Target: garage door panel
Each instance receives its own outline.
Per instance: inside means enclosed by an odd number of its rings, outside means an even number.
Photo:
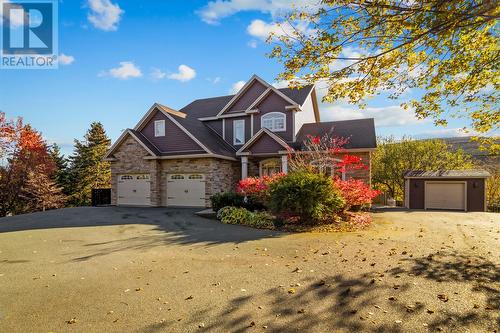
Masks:
[[[120,175],[118,178],[117,195],[117,205],[130,205],[147,206],[151,204],[150,195],[150,178],[149,174],[128,174],[124,175]]]
[[[441,209],[464,210],[466,209],[466,186],[464,182],[429,182],[425,184],[425,209]]]
[[[191,174],[167,174],[167,206],[196,206],[205,207],[205,193],[206,183],[204,174],[193,173]]]

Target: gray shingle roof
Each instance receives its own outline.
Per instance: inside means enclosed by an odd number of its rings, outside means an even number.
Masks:
[[[235,156],[235,149],[230,145],[223,140],[217,133],[212,130],[202,122],[197,119],[193,117],[188,116],[184,118],[172,115],[182,126],[194,136],[203,144],[213,153],[226,156],[233,157]]]
[[[226,96],[222,96],[210,98],[203,99],[199,99],[192,102],[178,111],[185,113],[194,118],[210,117],[218,114],[224,107],[235,95],[228,95]],[[314,87],[314,85],[309,85],[300,89],[296,89],[284,88],[278,89],[287,96],[300,105],[302,105],[311,91]]]
[[[151,143],[141,132],[131,129],[129,129],[143,144],[151,150],[154,154],[158,156],[160,155],[160,151],[156,148],[156,146]]]
[[[438,170],[432,171],[410,170],[405,172],[404,175],[405,178],[487,178],[491,175],[487,171],[479,169],[475,169],[473,170]]]
[[[371,118],[352,120],[312,123],[304,124],[297,134],[297,143],[301,144],[306,140],[308,135],[322,137],[326,135],[333,137],[338,137],[345,138],[349,140],[344,148],[348,149],[367,148],[377,148],[374,120],[375,119]]]

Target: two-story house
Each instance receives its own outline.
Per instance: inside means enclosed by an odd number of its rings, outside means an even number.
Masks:
[[[301,89],[276,88],[254,75],[237,94],[196,100],[179,110],[155,103],[133,129],[127,129],[107,152],[106,159],[111,162],[112,182],[112,204],[123,205],[168,206],[209,206],[211,194],[233,190],[238,180],[251,176],[269,175],[278,172],[287,172],[289,154],[301,149],[301,144],[309,135],[318,136],[326,135],[348,138],[348,143],[345,147],[348,153],[360,156],[368,168],[342,176],[362,179],[370,184],[370,154],[376,147],[374,119],[364,119],[330,122],[320,122],[320,115],[315,89],[312,84]]]

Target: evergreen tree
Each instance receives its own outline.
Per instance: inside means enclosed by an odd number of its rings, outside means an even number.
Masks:
[[[61,154],[60,147],[55,143],[49,148],[49,153],[52,158],[54,162],[56,167],[56,171],[54,172],[53,179],[57,184],[58,186],[62,188],[64,193],[67,194],[69,193],[68,184],[68,176],[69,178],[67,160],[65,156]]]
[[[45,171],[44,168],[39,166],[33,171],[28,172],[26,180],[21,192],[21,197],[26,200],[26,207],[28,212],[37,211],[44,211],[47,209],[56,209],[64,206],[65,198],[64,194],[62,192],[62,188],[57,185]]]
[[[105,154],[109,148],[111,141],[106,134],[103,125],[99,122],[93,122],[84,137],[82,141],[75,139],[74,155],[70,157],[71,166],[70,167],[70,181],[71,203],[75,205],[90,205],[91,201],[91,190],[95,188],[106,188],[111,186],[111,176],[110,163],[103,160]]]

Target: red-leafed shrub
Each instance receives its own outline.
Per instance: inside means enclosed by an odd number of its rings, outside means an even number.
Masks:
[[[347,180],[335,179],[335,185],[341,192],[345,200],[346,204],[345,209],[348,210],[352,208],[358,208],[370,204],[374,198],[380,194],[380,191],[372,189],[366,184],[362,181],[353,179]]]
[[[248,199],[257,203],[263,204],[264,206],[269,196],[269,185],[273,182],[285,175],[284,173],[278,173],[271,176],[255,177],[249,177],[245,179],[239,181],[238,186],[237,184],[236,192],[243,195]]]

